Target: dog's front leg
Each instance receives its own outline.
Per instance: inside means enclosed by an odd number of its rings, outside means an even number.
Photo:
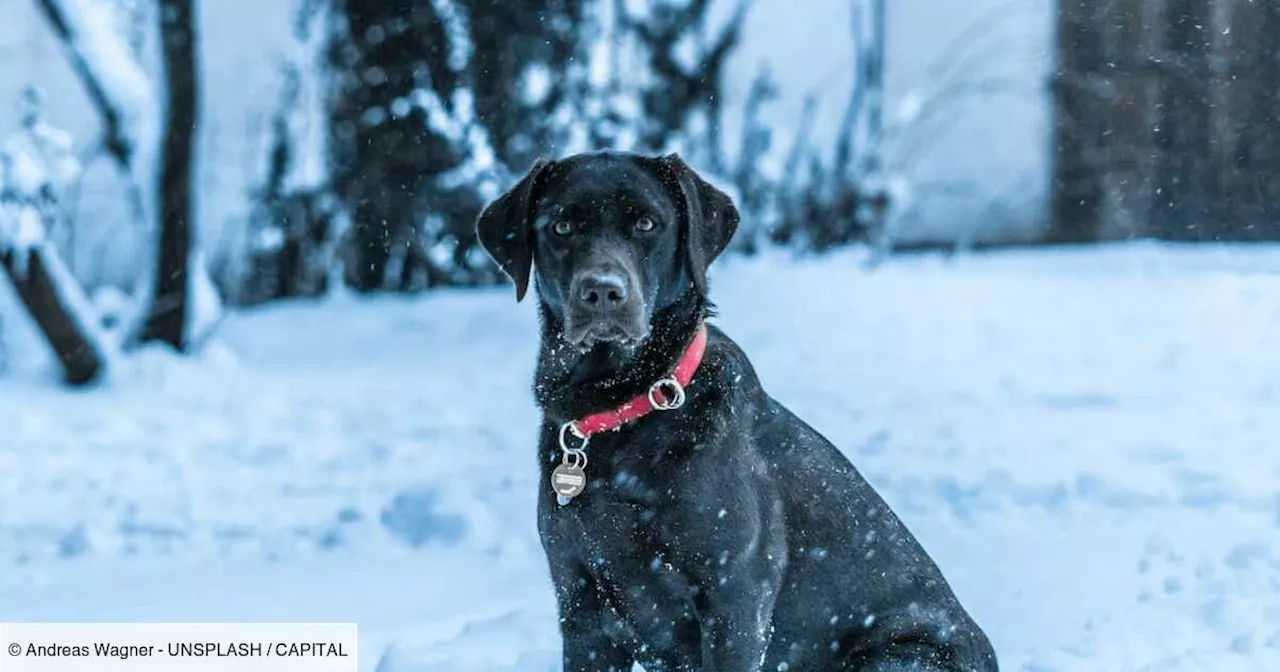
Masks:
[[[562,637],[563,672],[631,672],[635,660],[619,640],[621,634],[617,617],[605,602],[596,583],[582,566],[562,566],[557,573],[555,582],[560,618],[560,629]]]
[[[695,599],[699,615],[702,634],[702,671],[707,672],[754,672],[761,669],[770,642],[773,610],[786,566],[786,548],[780,520],[761,510],[752,492],[740,493],[732,507],[722,508],[714,518],[693,515],[683,521],[684,539],[698,539],[699,543],[687,545],[680,561],[699,591]]]
[[[779,579],[769,578],[772,573],[763,563],[744,562],[727,569],[712,581],[703,581],[698,601],[702,628],[703,672],[752,672],[761,669],[770,640],[770,622]]]

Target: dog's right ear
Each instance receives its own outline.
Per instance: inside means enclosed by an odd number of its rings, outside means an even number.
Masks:
[[[552,164],[550,160],[538,160],[524,177],[507,192],[487,206],[480,215],[476,224],[476,234],[482,247],[515,285],[517,302],[521,301],[527,292],[533,260],[533,225],[531,218],[538,182]]]

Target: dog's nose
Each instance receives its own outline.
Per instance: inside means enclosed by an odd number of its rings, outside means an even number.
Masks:
[[[589,272],[579,277],[576,295],[580,303],[589,308],[596,309],[607,309],[616,308],[622,305],[627,301],[628,295],[626,284],[621,276],[614,273],[593,273]]]

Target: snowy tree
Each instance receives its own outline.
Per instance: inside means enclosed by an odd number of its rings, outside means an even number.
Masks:
[[[587,3],[574,0],[544,0],[516,5],[472,0],[331,0],[328,7],[328,63],[331,69],[328,115],[332,186],[350,216],[349,282],[360,291],[411,291],[438,285],[490,283],[502,278],[474,241],[474,220],[485,203],[538,157],[568,147],[569,110],[575,102],[574,76],[559,77],[560,69],[570,69],[579,50],[577,29]]]
[[[329,99],[329,142],[334,188],[352,216],[350,282],[359,291],[390,289],[407,291],[450,281],[433,261],[433,252],[445,245],[448,259],[465,259],[472,236],[466,233],[481,204],[477,196],[450,177],[457,171],[465,172],[473,161],[492,161],[492,156],[479,156],[473,142],[487,142],[475,134],[474,98],[463,82],[472,51],[462,9],[453,2],[418,0],[334,0],[330,11],[329,60],[333,78]]]
[[[291,273],[306,250],[333,238],[330,219],[346,222],[346,282],[361,291],[413,291],[438,285],[498,282],[502,277],[475,244],[472,223],[481,206],[538,158],[609,147],[653,153],[678,150],[705,175],[733,193],[749,216],[738,249],[757,249],[771,238],[817,250],[858,240],[881,224],[894,180],[885,173],[892,161],[881,161],[884,0],[853,0],[856,83],[835,157],[799,137],[783,175],[761,168],[777,139],[761,122],[760,111],[777,93],[763,70],[746,102],[744,133],[737,157],[729,158],[721,134],[726,66],[737,48],[750,0],[544,0],[513,6],[478,0],[312,0],[301,14],[322,17],[327,87],[325,110],[328,190],[335,196],[342,215],[273,194],[273,185],[294,153],[287,132],[275,131],[261,213],[263,236],[249,236],[262,269],[248,294],[266,298],[314,291],[316,272]],[[286,116],[278,115],[272,126],[284,128]],[[909,154],[919,142],[903,140]]]
[[[109,351],[93,307],[78,282],[67,269],[47,234],[52,223],[63,215],[61,201],[67,188],[78,176],[80,169],[69,135],[43,120],[40,94],[33,88],[27,92],[21,130],[0,147],[0,263],[20,300],[47,341],[62,367],[65,381],[70,384],[83,385],[97,380],[106,368]]]
[[[300,4],[295,14],[290,52],[280,65],[280,94],[263,133],[258,179],[250,186],[247,222],[224,252],[218,281],[232,302],[246,306],[287,297],[316,297],[342,288],[346,256],[347,218],[332,189],[327,150],[326,84],[328,80],[325,51],[330,10],[322,0],[306,0]]]
[[[713,174],[728,175],[728,169],[720,134],[725,73],[729,57],[737,47],[750,0],[740,0],[729,18],[720,25],[713,25],[712,0],[654,0],[639,3],[614,0],[622,42],[614,47],[631,53],[619,54],[619,59],[638,60],[638,68],[625,70],[638,90],[641,113],[637,147],[645,151],[660,152],[675,149]]]
[[[767,233],[777,227],[773,184],[761,169],[761,163],[774,145],[774,132],[760,119],[763,108],[779,96],[779,89],[766,64],[761,67],[753,81],[745,102],[739,152],[732,174],[732,182],[738,196],[737,205],[743,216],[738,231],[731,243],[733,248],[746,254],[756,254],[767,244]]]
[[[191,208],[192,138],[196,131],[198,101],[196,71],[197,37],[194,0],[161,0],[157,7],[165,85],[161,95],[144,65],[140,45],[142,3],[111,0],[36,0],[101,117],[104,133],[102,147],[129,178],[131,202],[142,233],[151,241],[139,274],[132,316],[127,317],[129,344],[160,340],[183,352],[201,343],[216,323],[221,311],[221,299],[208,275]]]
[[[573,77],[566,74],[585,53],[583,36],[590,0],[536,0],[518,3],[496,3],[489,0],[462,0],[460,4],[469,18],[470,39],[473,49],[468,69],[477,119],[488,130],[497,160],[512,173],[523,173],[539,158],[564,147],[569,140],[563,117],[557,119],[557,112],[571,104],[575,93]]]
[[[345,227],[323,170],[317,164],[314,130],[320,121],[305,104],[309,92],[303,92],[304,70],[295,63],[285,66],[281,99],[269,123],[265,176],[251,195],[251,208],[247,229],[239,246],[229,252],[233,266],[224,281],[237,304],[248,305],[281,298],[319,296],[341,282],[341,248]]]

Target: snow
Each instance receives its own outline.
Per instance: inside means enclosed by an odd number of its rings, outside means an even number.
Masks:
[[[23,121],[21,129],[7,137],[0,144],[0,198],[3,198],[10,231],[6,234],[4,224],[0,222],[0,251],[6,240],[28,247],[45,236],[37,207],[61,198],[80,176],[82,169],[75,153],[71,137],[68,133],[47,123],[44,119],[44,93],[31,86],[23,94]]]
[[[223,316],[223,300],[209,273],[205,255],[202,246],[197,245],[192,252],[188,266],[189,271],[187,296],[188,302],[185,318],[184,332],[191,343],[201,344],[210,337]]]
[[[327,161],[328,143],[327,127],[325,121],[327,82],[323,68],[325,57],[325,33],[322,22],[327,19],[327,8],[316,8],[302,23],[286,59],[287,68],[291,68],[296,78],[291,82],[286,78],[280,102],[293,108],[287,119],[288,130],[293,144],[293,161],[282,185],[286,192],[311,190],[326,184],[329,177]],[[269,155],[265,141],[256,156],[265,158]],[[266,163],[262,159],[253,163]],[[295,88],[290,91],[290,83]]]
[[[112,102],[124,106],[120,111],[128,116],[128,123],[135,129],[145,123],[139,115],[143,115],[154,106],[155,92],[149,77],[143,69],[120,27],[124,12],[120,4],[101,0],[59,0],[73,35],[73,47],[84,54],[86,63],[107,90],[107,94]]]
[[[412,102],[423,110],[430,128],[438,135],[456,146],[469,148],[466,157],[462,163],[437,177],[437,184],[446,189],[458,188],[468,184],[480,184],[479,192],[486,198],[496,198],[498,186],[496,181],[498,166],[489,136],[484,127],[476,122],[473,96],[469,89],[459,88],[451,94],[451,105],[447,109],[439,95],[429,88],[415,89],[412,95]]]
[[[8,205],[0,205],[0,253],[14,253],[14,269],[20,277],[25,277],[27,265],[31,252],[45,241],[44,227],[39,214],[35,209],[27,207],[16,207]]]
[[[0,183],[20,197],[28,199],[39,199],[44,190],[49,188],[64,189],[79,177],[82,168],[76,158],[69,134],[42,121],[39,117],[39,109],[32,109],[33,118],[28,119],[21,132],[13,134],[0,147],[0,164],[3,168],[0,178]],[[30,92],[34,96],[39,96],[37,92]]]
[[[1126,245],[890,259],[874,272],[863,270],[864,253],[852,251],[800,262],[776,253],[726,260],[711,276],[721,326],[744,347],[769,391],[841,447],[920,538],[1000,652],[1002,669],[1029,672],[1247,672],[1280,669],[1280,413],[1280,247]],[[529,386],[538,324],[531,302],[514,303],[508,288],[438,291],[419,299],[345,297],[230,313],[200,356],[182,360],[155,349],[122,363],[112,380],[93,390],[70,394],[45,377],[0,377],[0,620],[357,621],[362,672],[550,671],[558,661],[555,607],[534,525],[536,415]]]
[[[458,5],[452,0],[433,0],[432,5],[444,24],[446,36],[448,43],[448,66],[455,72],[463,72],[471,58],[473,47],[471,43],[468,21],[464,8]]]
[[[552,75],[548,68],[541,64],[534,63],[527,66],[522,70],[521,83],[522,85],[520,99],[524,104],[531,106],[541,104],[551,93],[553,85]]]

